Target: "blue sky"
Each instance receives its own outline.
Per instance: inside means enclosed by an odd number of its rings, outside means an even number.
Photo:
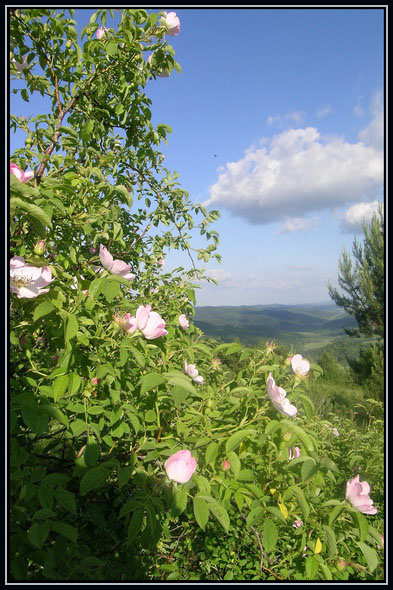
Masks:
[[[197,305],[296,304],[329,300],[327,282],[337,283],[338,258],[344,245],[350,251],[355,235],[361,238],[360,225],[362,218],[368,219],[383,196],[384,15],[382,9],[274,9],[221,8],[217,9],[162,7],[168,11],[175,11],[181,22],[181,33],[168,39],[182,68],[181,75],[174,71],[170,77],[151,80],[145,91],[152,101],[153,123],[167,123],[172,129],[167,146],[162,146],[166,167],[179,172],[181,186],[189,192],[191,200],[221,211],[221,219],[212,226],[219,232],[222,264],[212,261],[206,265],[207,272],[219,281],[219,286],[207,285],[197,291]],[[171,252],[166,259],[166,270],[181,264],[188,266],[187,257]],[[76,11],[76,20],[84,27],[92,10]],[[11,113],[25,114],[27,104],[11,103]]]

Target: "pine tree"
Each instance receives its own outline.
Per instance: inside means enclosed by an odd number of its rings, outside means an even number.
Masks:
[[[384,237],[384,216],[381,204],[369,223],[363,223],[364,238],[363,245],[355,239],[352,249],[354,260],[354,264],[348,252],[343,249],[339,263],[339,271],[338,280],[339,286],[349,295],[343,295],[329,283],[328,287],[330,296],[338,306],[343,307],[349,314],[354,316],[358,324],[358,329],[344,329],[349,335],[358,337],[362,335],[384,338],[385,322],[384,254],[385,250]]]

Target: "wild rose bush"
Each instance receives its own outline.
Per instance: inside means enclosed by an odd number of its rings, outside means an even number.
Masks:
[[[230,579],[349,579],[336,563],[349,562],[355,579],[371,579],[380,575],[382,511],[372,492],[378,475],[368,480],[360,474],[377,514],[363,514],[346,499],[346,485],[359,474],[354,465],[340,466],[333,453],[340,440],[315,415],[303,385],[321,373],[297,352],[292,363],[274,354],[273,345],[259,351],[207,341],[192,323],[195,281],[203,277],[192,256],[206,262],[217,255],[218,235],[208,226],[220,215],[193,204],[164,165],[159,146],[171,130],[163,123],[153,128],[145,85],[160,82],[154,72],[180,70],[166,36],[180,35],[180,22],[175,13],[151,13],[129,9],[121,11],[117,28],[106,27],[108,10],[94,12],[79,44],[72,10],[10,10],[10,72],[19,84],[11,90],[27,101],[37,92],[50,98],[53,112],[31,117],[11,117],[11,129],[26,132],[25,146],[10,157],[10,533],[10,572],[13,580],[196,579],[202,568],[183,562],[184,550],[196,554],[201,537],[224,545],[244,538],[258,557],[251,573],[231,559],[221,571]],[[188,252],[192,268],[165,272],[163,262],[172,248]],[[190,241],[196,232],[208,239],[206,248],[193,250]],[[207,574],[215,579],[213,559]]]

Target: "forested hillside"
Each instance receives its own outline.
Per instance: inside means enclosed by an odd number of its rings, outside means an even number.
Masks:
[[[273,340],[289,349],[294,348],[303,350],[311,359],[315,360],[324,352],[331,352],[340,362],[347,363],[347,357],[356,357],[362,348],[367,348],[374,339],[368,338],[351,338],[345,332],[344,328],[353,328],[356,324],[356,320],[332,302],[318,304],[288,305],[229,306],[212,306],[196,307],[195,323],[207,336],[227,342],[237,340],[245,345],[256,345]]]

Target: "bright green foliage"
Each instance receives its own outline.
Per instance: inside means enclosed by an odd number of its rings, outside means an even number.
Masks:
[[[10,160],[25,170],[34,169],[34,179],[24,184],[11,177],[11,256],[21,256],[33,266],[49,266],[55,279],[37,298],[10,297],[10,574],[12,581],[45,582],[224,579],[279,580],[382,579],[383,483],[380,448],[374,447],[383,425],[370,417],[369,439],[351,423],[352,433],[335,438],[330,429],[337,424],[319,417],[307,391],[322,373],[314,363],[305,379],[295,376],[289,363],[272,346],[248,349],[235,342],[222,344],[206,339],[192,324],[195,280],[203,274],[194,265],[189,241],[198,230],[211,244],[198,252],[198,259],[209,259],[219,239],[207,226],[218,215],[193,204],[164,165],[158,147],[169,128],[151,125],[150,102],[142,90],[155,79],[144,54],[154,52],[156,67],[179,70],[157,14],[138,9],[121,11],[119,28],[96,40],[95,29],[106,24],[107,10],[94,12],[79,46],[74,21],[59,9],[11,10],[10,33],[14,56],[28,55],[29,68],[21,76],[25,101],[35,92],[51,96],[53,113],[25,120],[11,116],[11,127],[26,130],[26,148],[16,151]],[[345,499],[345,482],[356,474],[360,464],[370,484],[378,515],[366,516],[355,511]],[[125,316],[148,304],[165,320],[166,335],[146,340],[141,331],[125,332]],[[180,449],[190,450],[198,466],[186,484],[168,480],[164,462]],[[295,419],[284,417],[275,410],[265,391],[269,372],[299,410]],[[135,277],[131,282],[102,268],[97,251],[101,243],[117,258],[129,262]],[[190,253],[191,270],[180,268],[167,274],[156,262],[174,247]],[[183,361],[196,366],[204,383],[197,383],[183,371]],[[191,319],[188,331],[181,330],[177,318],[184,313]],[[289,461],[287,448],[300,447],[302,456]],[[350,564],[344,572],[335,566],[340,558]],[[362,463],[350,453],[362,448]],[[45,247],[41,254],[36,244],[43,238]],[[300,528],[293,528],[295,519],[304,521]]]
[[[384,255],[385,251],[384,234],[384,219],[382,207],[380,205],[377,215],[375,212],[370,224],[363,224],[364,238],[363,245],[355,239],[352,249],[355,261],[354,268],[350,255],[344,250],[339,261],[339,269],[340,273],[338,279],[339,285],[348,295],[343,295],[329,284],[329,294],[338,306],[342,307],[350,314],[354,316],[358,324],[358,329],[345,329],[348,334],[357,336],[361,334],[366,335],[374,335],[383,338],[385,331],[385,292]]]

